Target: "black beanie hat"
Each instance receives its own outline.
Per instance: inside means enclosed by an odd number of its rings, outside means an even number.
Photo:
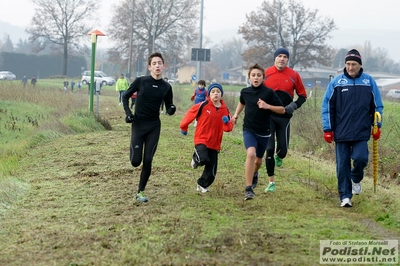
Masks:
[[[358,62],[361,66],[362,64],[362,62],[360,53],[355,49],[351,49],[347,54],[345,58],[345,62],[349,61],[350,60]]]
[[[289,60],[289,51],[287,49],[283,48],[279,48],[275,51],[274,55],[274,59],[279,55],[281,54],[285,54],[288,58]]]

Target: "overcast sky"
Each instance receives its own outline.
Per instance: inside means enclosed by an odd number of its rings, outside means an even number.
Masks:
[[[366,41],[370,41],[373,49],[378,47],[385,48],[388,52],[389,57],[400,63],[400,0],[339,0],[333,1],[309,0],[300,0],[306,8],[319,10],[318,14],[322,17],[332,17],[339,29],[332,32],[333,38],[327,42],[335,48],[352,48],[357,45],[363,45]],[[204,8],[203,33],[205,37],[213,32],[223,30],[237,30],[239,26],[243,25],[247,14],[260,8],[263,0],[243,0],[237,1],[215,0],[203,0]],[[7,22],[13,25],[25,27],[29,24],[34,14],[34,4],[29,0],[2,0],[8,3],[0,8],[0,21]],[[98,28],[106,33],[107,26],[111,17],[111,5],[118,3],[122,0],[98,0],[102,3],[102,7],[100,11],[102,18]],[[107,41],[106,37],[102,37],[100,44]]]

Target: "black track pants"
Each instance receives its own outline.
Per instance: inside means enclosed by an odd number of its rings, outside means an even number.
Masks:
[[[276,152],[277,156],[282,159],[286,157],[289,145],[290,129],[290,118],[274,116],[272,114],[270,118],[270,123],[271,137],[269,140],[266,151],[266,167],[268,176],[274,176],[275,162],[274,158],[275,148],[275,139],[277,143]]]
[[[208,149],[205,145],[201,144],[195,146],[195,151],[193,155],[194,160],[198,166],[204,166],[204,168],[203,172],[201,176],[197,181],[197,183],[201,186],[205,188],[209,187],[214,181],[216,176],[217,171],[218,159],[218,151],[212,149]]]
[[[152,163],[153,157],[156,151],[160,135],[161,123],[159,119],[154,121],[146,121],[136,122],[132,123],[131,132],[130,155],[130,160],[133,167],[139,167],[143,160],[142,172],[141,170],[140,181],[138,187],[138,192],[144,191],[150,176],[151,172]]]

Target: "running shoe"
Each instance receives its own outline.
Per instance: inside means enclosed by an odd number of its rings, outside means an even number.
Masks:
[[[362,188],[360,183],[354,183],[352,180],[352,194],[358,195],[362,192]]]
[[[275,162],[275,164],[277,167],[281,167],[283,159],[278,157],[278,156],[276,153],[274,156]]]
[[[202,193],[206,193],[211,191],[207,188],[205,188],[199,185],[197,185],[197,191]]]
[[[191,166],[193,169],[197,169],[198,166],[194,160],[193,158],[191,162]]]
[[[144,195],[144,191],[140,191],[140,192],[136,194],[136,200],[140,202],[148,202],[148,198]]]
[[[350,199],[348,198],[344,198],[341,202],[341,207],[352,207],[352,203]]]
[[[255,189],[258,183],[258,172],[255,172],[253,176],[252,187],[252,189]]]
[[[251,186],[247,187],[246,186],[245,195],[245,196],[244,200],[250,200],[254,198],[255,196],[253,189],[252,190]]]
[[[265,190],[266,194],[268,192],[275,192],[276,190],[276,186],[275,182],[270,182]]]

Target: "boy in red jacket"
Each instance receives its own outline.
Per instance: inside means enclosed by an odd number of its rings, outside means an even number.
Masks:
[[[218,155],[221,147],[223,132],[230,132],[233,128],[233,124],[231,121],[231,116],[227,107],[221,98],[223,95],[223,89],[220,84],[214,83],[209,86],[207,100],[194,105],[190,108],[183,118],[180,124],[181,134],[187,135],[189,125],[193,120],[197,119],[197,126],[195,130],[194,139],[195,148],[191,164],[192,168],[195,169],[199,166],[205,166],[202,175],[197,181],[197,191],[204,193],[209,192],[209,187],[214,181],[217,173]]]

